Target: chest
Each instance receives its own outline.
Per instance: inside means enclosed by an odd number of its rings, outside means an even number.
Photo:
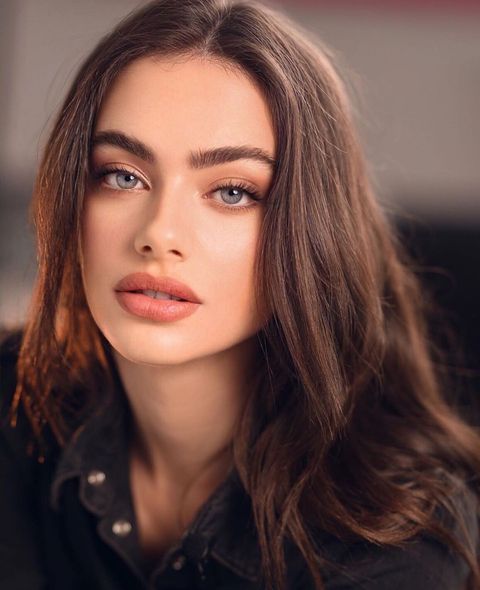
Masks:
[[[174,487],[167,482],[161,480],[154,483],[152,481],[138,463],[132,461],[130,467],[130,486],[132,501],[136,522],[138,540],[143,556],[149,560],[158,561],[172,547],[178,544],[182,537],[194,521],[200,509],[204,505],[212,491],[209,487],[198,485],[186,491]]]
[[[138,540],[142,553],[147,560],[157,561],[174,545],[178,542],[182,535],[183,531],[179,515],[180,511],[180,504],[178,495],[164,487],[154,486],[142,475],[141,471],[132,466],[130,476],[130,484],[133,506],[135,515]]]

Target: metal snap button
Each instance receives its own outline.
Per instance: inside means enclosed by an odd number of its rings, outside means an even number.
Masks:
[[[186,559],[184,555],[180,554],[172,561],[171,566],[174,570],[178,571],[182,569],[186,563]]]
[[[132,529],[132,525],[129,521],[122,519],[118,519],[120,520],[115,521],[112,526],[112,530],[115,535],[122,537],[126,536],[130,533]]]
[[[106,477],[106,475],[103,471],[97,470],[93,470],[88,473],[87,479],[88,483],[92,485],[97,486],[101,484],[105,481]]]

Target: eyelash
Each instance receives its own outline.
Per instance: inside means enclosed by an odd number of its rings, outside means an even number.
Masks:
[[[230,189],[232,188],[239,189],[247,194],[254,202],[248,205],[230,205],[217,202],[216,206],[232,211],[233,210],[245,210],[256,206],[257,202],[261,201],[261,195],[255,188],[243,181],[226,181],[213,188],[210,192],[214,193],[222,189]],[[145,184],[143,180],[137,176],[134,172],[125,168],[117,167],[106,167],[99,169],[93,171],[93,176],[96,181],[102,180],[106,176],[110,174],[120,174],[131,175],[141,182]],[[113,190],[124,191],[135,190],[137,189],[116,189],[109,187]]]

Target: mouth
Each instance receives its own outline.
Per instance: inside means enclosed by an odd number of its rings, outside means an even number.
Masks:
[[[146,289],[144,290],[138,290],[126,291],[126,292],[142,294],[153,299],[160,300],[167,300],[182,301],[184,302],[189,300],[181,298],[161,291],[157,291]]]
[[[166,276],[157,277],[144,272],[136,272],[128,275],[118,282],[114,289],[118,293],[128,293],[134,295],[142,295],[149,299],[158,300],[168,300],[200,304],[201,302],[197,295],[189,286],[175,278]]]
[[[118,302],[124,311],[134,316],[159,322],[172,322],[186,318],[192,314],[201,307],[200,303],[193,302],[164,292],[150,289],[137,289],[135,290],[116,290],[115,294]]]

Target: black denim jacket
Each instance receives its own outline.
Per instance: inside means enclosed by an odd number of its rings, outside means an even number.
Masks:
[[[114,399],[104,401],[93,416],[79,429],[63,451],[52,452],[41,465],[24,452],[30,433],[26,417],[20,412],[18,427],[12,428],[3,420],[0,438],[0,589],[5,590],[107,590],[174,589],[256,590],[262,588],[260,573],[260,554],[253,521],[250,501],[234,469],[203,505],[179,542],[168,550],[159,562],[149,563],[140,552],[130,488],[127,445],[130,429],[130,417],[125,396],[120,392]],[[315,539],[322,553],[333,565],[325,571],[325,590],[462,590],[468,570],[461,559],[435,540],[422,535],[404,548],[380,547],[363,542],[348,543],[325,533],[318,533]],[[313,590],[314,586],[303,560],[295,547],[286,541],[287,590]],[[0,383],[3,418],[14,388],[15,352],[4,347],[1,357]],[[473,495],[462,496],[472,532],[478,537]]]

